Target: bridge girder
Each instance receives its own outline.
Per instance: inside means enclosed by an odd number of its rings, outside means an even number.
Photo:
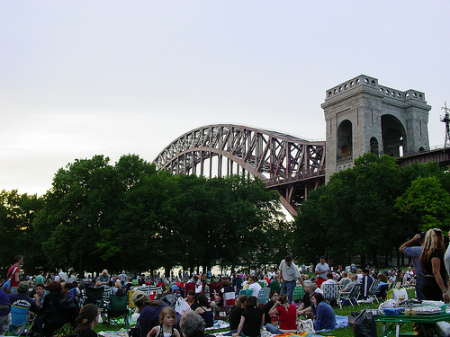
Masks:
[[[173,141],[154,159],[157,169],[166,169],[175,174],[194,174],[205,175],[205,163],[209,161],[208,176],[228,176],[234,174],[238,174],[240,169],[260,178],[268,187],[277,190],[280,194],[280,199],[282,203],[291,214],[297,214],[293,201],[294,191],[301,182],[305,186],[318,185],[317,182],[325,176],[325,141],[312,142],[293,136],[278,132],[230,124],[218,124],[205,126],[189,131]],[[236,173],[233,164],[237,165]],[[225,163],[226,174],[223,173]],[[227,162],[222,162],[225,157]]]

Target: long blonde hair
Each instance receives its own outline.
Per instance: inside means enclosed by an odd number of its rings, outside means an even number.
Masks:
[[[426,264],[430,259],[431,255],[436,251],[440,251],[444,256],[445,252],[445,248],[442,230],[435,228],[427,231],[425,238],[424,244],[423,245],[423,249],[420,257],[420,261],[424,270]]]

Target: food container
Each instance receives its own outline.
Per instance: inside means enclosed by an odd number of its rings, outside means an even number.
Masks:
[[[387,308],[383,310],[385,315],[396,315],[400,314],[405,311],[405,308],[403,307],[399,307],[397,308]]]

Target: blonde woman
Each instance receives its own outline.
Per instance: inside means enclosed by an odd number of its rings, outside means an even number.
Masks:
[[[443,234],[440,229],[435,228],[427,231],[420,260],[424,271],[424,281],[422,287],[423,294],[427,300],[442,300],[449,303],[449,295],[447,291],[447,277],[443,259],[445,248]]]

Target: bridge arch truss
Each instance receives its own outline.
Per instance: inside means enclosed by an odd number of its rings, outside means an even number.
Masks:
[[[278,132],[230,124],[207,125],[190,131],[177,138],[164,149],[154,160],[157,169],[164,169],[176,174],[192,174],[212,177],[217,176],[223,177],[247,172],[261,179],[267,187],[278,191],[283,205],[293,215],[297,214],[297,206],[306,196],[309,189],[314,188],[323,183],[325,175],[325,141],[312,142],[293,136]]]

